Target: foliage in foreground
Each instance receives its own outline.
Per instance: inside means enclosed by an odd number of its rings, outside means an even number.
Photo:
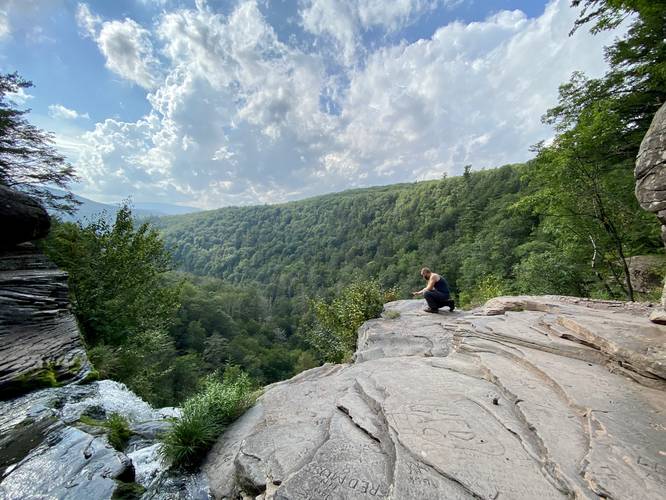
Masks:
[[[469,307],[476,307],[482,305],[487,301],[495,297],[509,294],[506,283],[500,276],[493,274],[489,274],[479,279],[477,284],[473,287],[465,290],[460,293],[460,302],[462,306]]]
[[[566,261],[591,262],[589,275],[596,281],[596,290],[588,288],[590,295],[620,296],[632,301],[638,298],[633,288],[628,257],[651,251],[659,231],[653,216],[640,209],[634,194],[634,167],[639,147],[655,113],[666,99],[666,2],[651,0],[573,0],[571,5],[582,7],[573,31],[590,22],[592,33],[613,29],[626,21],[628,29],[604,50],[609,69],[602,78],[589,78],[577,71],[559,90],[559,103],[544,114],[543,121],[553,125],[557,133],[551,145],[537,144],[537,158],[526,172],[526,179],[535,191],[522,199],[520,204],[542,219],[541,230],[553,240],[561,240]]]
[[[205,380],[201,392],[186,401],[182,407],[182,416],[174,422],[173,426],[163,439],[161,453],[173,466],[187,468],[195,467],[204,457],[206,453],[226,427],[243,413],[254,401],[256,396],[251,379],[243,372],[237,369],[228,368],[222,382],[212,374]]]
[[[304,334],[306,339],[325,361],[336,362],[348,361],[356,348],[357,330],[367,320],[379,317],[382,311],[384,303],[397,299],[395,289],[383,289],[375,279],[355,282],[342,289],[338,295],[331,300],[317,299],[312,301],[311,308],[315,316],[305,329]]]

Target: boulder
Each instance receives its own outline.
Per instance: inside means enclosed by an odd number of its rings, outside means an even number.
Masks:
[[[639,255],[626,258],[634,290],[641,293],[648,293],[661,286],[664,275],[664,268],[666,268],[666,257],[662,255]]]
[[[662,499],[666,483],[666,328],[649,322],[650,305],[551,296],[498,298],[475,312],[424,314],[422,301],[398,301],[386,305],[387,316],[362,325],[353,364],[327,365],[301,373],[290,380],[268,386],[255,406],[227,429],[203,465],[215,498],[308,499],[416,498],[423,499],[509,498],[513,499],[616,498]]]
[[[638,201],[644,209],[656,214],[662,223],[666,224],[666,103],[660,107],[654,117],[652,123],[641,144],[636,162],[635,172],[636,184],[635,190]]]
[[[8,248],[20,243],[45,237],[48,233],[50,228],[50,216],[37,200],[23,193],[11,189],[0,184],[0,227],[2,227],[2,238],[0,242],[0,247]]]
[[[636,161],[635,174],[636,182],[635,193],[640,204],[644,209],[656,214],[661,224],[662,239],[666,245],[666,102],[656,113],[649,129],[642,141]],[[664,323],[666,304],[666,285],[662,297],[662,311],[656,311],[652,318],[653,322]]]

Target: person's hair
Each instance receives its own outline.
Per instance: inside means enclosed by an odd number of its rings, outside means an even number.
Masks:
[[[420,272],[420,275],[423,276],[425,272],[426,273],[432,273],[432,271],[427,267],[423,267]]]

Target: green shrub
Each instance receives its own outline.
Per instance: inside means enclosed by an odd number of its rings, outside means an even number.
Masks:
[[[400,317],[401,315],[399,311],[391,310],[392,311],[387,311],[384,315],[385,318],[388,319],[396,319]]]
[[[322,356],[326,361],[337,362],[342,362],[351,358],[356,346],[358,328],[367,320],[379,317],[385,303],[396,299],[396,293],[394,289],[384,290],[376,280],[367,280],[353,283],[342,290],[337,297],[330,301],[319,299],[312,302],[311,307],[314,312],[314,322],[305,334],[306,339]]]
[[[99,344],[88,349],[88,356],[90,361],[101,379],[113,378],[118,371],[120,363],[119,359],[118,348],[105,344]]]
[[[82,379],[82,384],[87,384],[100,380],[100,374],[98,370],[94,369],[93,369]]]
[[[513,268],[516,276],[515,285],[519,293],[526,294],[552,294],[582,296],[585,291],[581,288],[581,284],[584,280],[578,266],[563,254],[548,251],[541,253],[534,253],[525,258]]]
[[[181,417],[175,420],[173,426],[163,439],[161,451],[164,457],[177,467],[192,468],[198,464],[226,427],[243,413],[255,401],[255,394],[251,380],[245,373],[233,368],[228,368],[225,373],[225,377],[222,382],[214,375],[207,377],[204,381],[202,390],[183,404]]]

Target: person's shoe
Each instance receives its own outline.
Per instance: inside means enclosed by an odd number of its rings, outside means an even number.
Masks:
[[[426,312],[431,313],[438,313],[438,309],[433,309],[429,307],[427,307],[423,310]]]
[[[448,304],[451,313],[452,312],[453,312],[455,308],[455,305],[454,300],[450,300]]]

